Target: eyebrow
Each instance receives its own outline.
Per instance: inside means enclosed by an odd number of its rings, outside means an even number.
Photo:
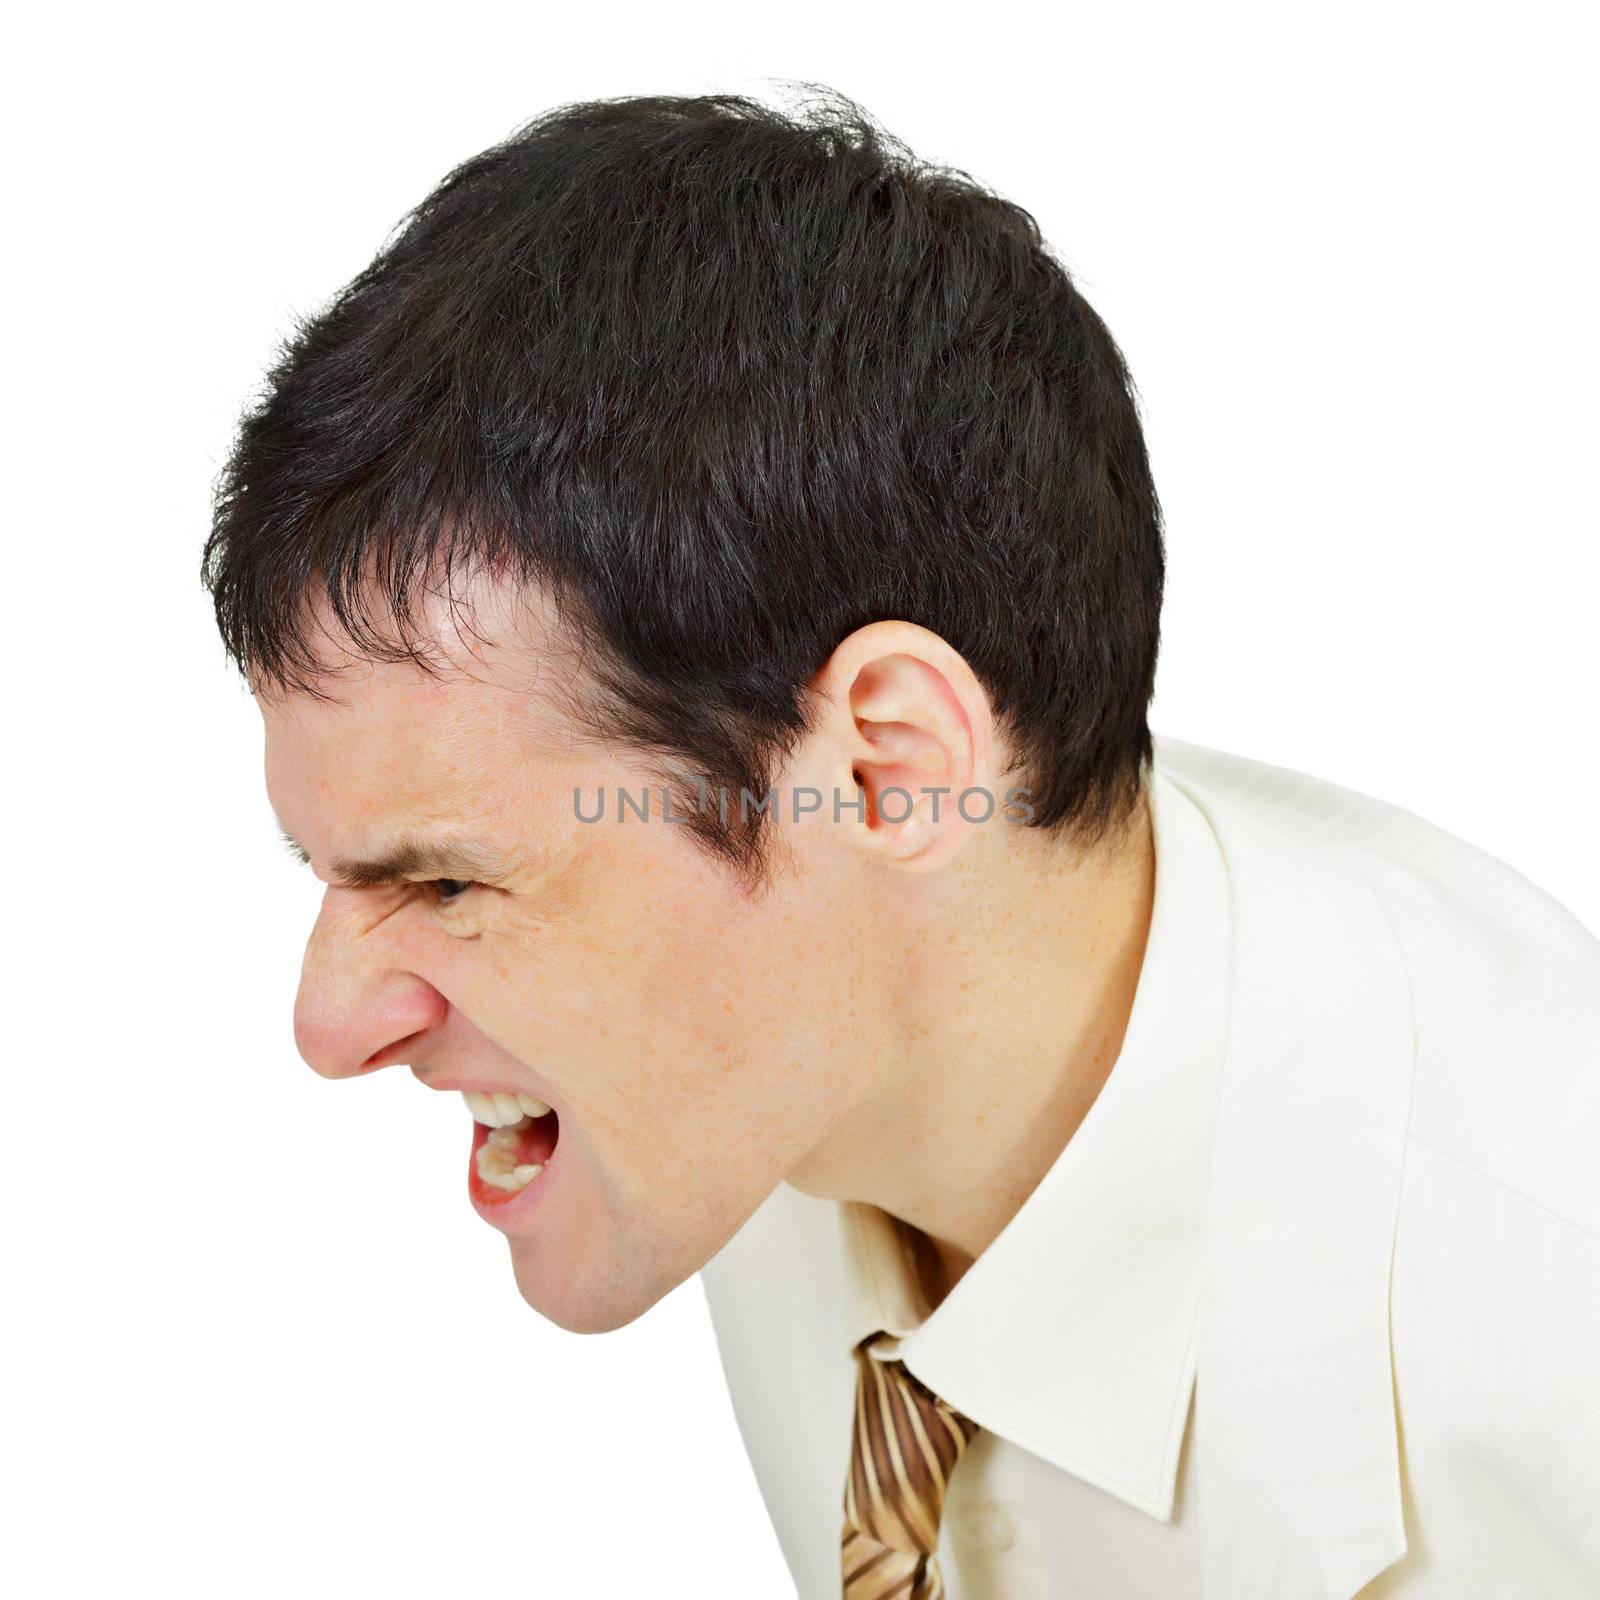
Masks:
[[[337,860],[330,865],[330,879],[336,886],[353,888],[377,886],[418,879],[441,878],[493,882],[506,876],[507,864],[486,847],[466,840],[437,840],[406,834],[384,853],[371,859]],[[279,831],[286,846],[304,864],[310,865],[310,856],[279,822]]]

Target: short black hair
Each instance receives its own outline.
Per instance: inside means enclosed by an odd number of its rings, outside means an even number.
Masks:
[[[220,475],[202,569],[227,652],[259,690],[316,692],[323,673],[307,603],[319,595],[364,657],[424,661],[411,624],[420,587],[469,566],[541,586],[594,649],[595,716],[604,729],[729,792],[765,793],[774,762],[807,729],[807,684],[851,630],[881,618],[925,625],[964,656],[989,694],[1039,825],[1097,835],[1131,808],[1153,749],[1146,714],[1154,683],[1164,566],[1161,520],[1132,383],[1118,347],[1026,212],[958,170],[923,163],[852,100],[813,83],[788,112],[736,95],[618,97],[557,107],[454,170],[400,224],[366,270],[292,332]],[[710,805],[693,822],[706,844],[745,868],[760,862],[762,818],[723,820]]]

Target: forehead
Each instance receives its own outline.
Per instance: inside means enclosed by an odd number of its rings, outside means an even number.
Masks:
[[[548,689],[559,657],[530,649],[520,640],[484,636],[469,647],[455,640],[430,649],[431,671],[413,661],[385,662],[343,657],[318,685],[322,697],[303,692],[257,696],[266,734],[266,778],[270,801],[283,825],[308,848],[331,853],[364,847],[373,832],[430,821],[496,822],[523,811],[539,790],[556,782],[577,745],[575,727]]]

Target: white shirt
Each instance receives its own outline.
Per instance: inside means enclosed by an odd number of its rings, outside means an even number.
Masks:
[[[702,1273],[737,1418],[802,1600],[835,1596],[857,1337],[886,1326],[911,1370],[983,1427],[951,1477],[940,1555],[954,1600],[1072,1595],[1102,1600],[1492,1600],[1600,1595],[1600,1179],[1592,1154],[1600,1127],[1600,945],[1554,902],[1503,865],[1405,812],[1298,774],[1160,738],[1151,788],[1157,885],[1150,934],[1122,1053],[1082,1126],[1018,1214],[929,1316],[890,1220],[869,1207],[814,1200],[783,1184]]]

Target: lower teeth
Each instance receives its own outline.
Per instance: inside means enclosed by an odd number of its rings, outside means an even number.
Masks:
[[[486,1140],[476,1151],[475,1164],[479,1178],[487,1185],[508,1192],[518,1192],[543,1171],[543,1163],[519,1164],[516,1159],[516,1151],[521,1142],[521,1133],[533,1124],[530,1117],[512,1126],[492,1129]]]

